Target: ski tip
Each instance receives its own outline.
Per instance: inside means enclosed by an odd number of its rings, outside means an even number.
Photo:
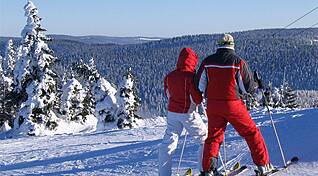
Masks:
[[[247,169],[247,167],[248,166],[245,165],[241,166],[242,171],[243,169]]]
[[[298,162],[299,160],[300,159],[296,156],[294,156],[291,160],[291,162]]]
[[[193,174],[192,169],[190,168],[188,169],[187,170],[184,175],[185,176],[192,176]]]
[[[235,163],[235,164],[232,168],[232,170],[235,170],[240,168],[241,167],[240,162],[239,162]]]

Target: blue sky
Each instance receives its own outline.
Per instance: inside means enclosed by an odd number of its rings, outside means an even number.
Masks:
[[[129,36],[149,36],[168,37],[185,35],[230,32],[257,29],[272,28],[281,28],[312,9],[318,6],[318,0],[209,0],[33,0],[34,4],[38,7],[40,17],[43,17],[42,26],[46,28],[49,34],[90,35]],[[23,7],[28,0],[0,0],[0,36],[20,36],[20,32],[25,24],[26,19],[24,15]],[[291,27],[308,27],[318,22],[318,10],[317,10]]]

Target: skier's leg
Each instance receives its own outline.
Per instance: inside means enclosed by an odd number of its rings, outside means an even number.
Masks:
[[[254,163],[259,166],[265,165],[269,163],[269,157],[266,145],[262,135],[260,131],[255,124],[246,108],[246,107],[242,101],[233,101],[231,107],[233,107],[229,112],[227,119],[241,136],[245,139],[249,147]]]
[[[167,118],[167,128],[164,135],[161,145],[159,147],[159,176],[170,176],[172,172],[171,170],[172,164],[172,156],[174,152],[177,147],[178,142],[178,138],[183,130],[183,126],[181,122],[180,122],[178,118],[179,118],[177,113],[169,112],[168,111]]]
[[[196,112],[194,112],[188,115],[190,116],[184,120],[186,121],[183,121],[183,124],[188,133],[195,139],[195,143],[199,144],[198,155],[198,166],[197,166],[199,171],[202,171],[202,164],[203,150],[203,146],[205,141],[207,137],[207,128],[199,114]]]
[[[211,167],[211,162],[212,158],[217,159],[218,157],[219,150],[220,146],[224,139],[224,132],[226,128],[227,123],[226,119],[221,116],[222,115],[215,114],[213,109],[211,107],[207,112],[208,118],[208,136],[206,140],[205,140],[202,165],[204,173],[205,172],[210,171]],[[217,166],[212,166],[215,167]]]

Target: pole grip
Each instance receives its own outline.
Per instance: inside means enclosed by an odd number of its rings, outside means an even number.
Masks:
[[[258,71],[254,71],[254,79],[257,84],[258,84],[258,88],[260,89],[264,89],[264,86],[262,81],[261,78],[260,73],[259,75]]]

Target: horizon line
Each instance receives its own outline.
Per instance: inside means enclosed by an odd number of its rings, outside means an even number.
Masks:
[[[234,33],[247,32],[261,30],[285,30],[302,29],[306,30],[313,29],[317,29],[318,27],[313,27],[309,28],[303,27],[297,27],[284,29],[283,27],[281,28],[261,28],[253,29],[241,30],[229,32],[224,32],[206,33],[187,34],[183,34],[174,36],[167,37],[155,36],[157,37],[151,36],[145,36],[141,35],[131,36],[115,36],[104,34],[86,34],[82,35],[64,34],[55,34],[57,33],[46,34],[44,35],[50,36],[55,35],[77,37],[105,37],[124,38],[135,38],[139,37],[150,38],[160,38],[165,39],[181,37],[187,36],[206,35],[215,35],[227,33],[234,34]],[[0,36],[2,38],[21,38],[21,36]]]

